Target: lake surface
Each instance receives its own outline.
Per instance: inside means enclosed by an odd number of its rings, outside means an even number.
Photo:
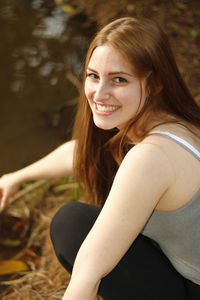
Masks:
[[[21,168],[40,158],[70,138],[73,121],[76,108],[76,99],[78,95],[78,90],[74,82],[72,74],[80,80],[82,72],[85,55],[90,39],[94,32],[93,26],[86,21],[82,15],[73,16],[69,14],[66,6],[58,5],[52,0],[22,0],[18,1],[10,0],[0,0],[0,64],[1,68],[0,77],[0,175]]]

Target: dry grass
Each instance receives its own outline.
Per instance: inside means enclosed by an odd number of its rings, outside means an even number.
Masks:
[[[12,258],[24,261],[29,265],[30,269],[28,272],[13,274],[6,277],[1,277],[0,300],[20,300],[24,299],[28,300],[39,299],[43,299],[47,300],[54,299],[53,296],[63,295],[69,281],[70,276],[63,268],[56,259],[49,236],[49,225],[52,217],[57,209],[66,202],[71,200],[75,196],[71,189],[65,184],[65,191],[60,195],[55,195],[52,189],[55,187],[55,184],[48,184],[39,188],[39,189],[26,194],[13,203],[4,215],[3,219],[6,221],[13,215],[16,219],[17,223],[20,219],[20,207],[24,207],[21,210],[21,215],[24,219],[24,211],[26,211],[28,228],[22,242],[24,245]],[[33,200],[37,198],[37,202]],[[72,186],[70,182],[69,187]]]
[[[26,217],[26,231],[22,230],[17,238],[21,239],[23,246],[10,258],[20,260],[28,264],[30,270],[26,272],[16,273],[9,275],[5,277],[1,276],[0,287],[0,300],[32,300],[37,299],[50,300],[61,299],[66,289],[70,279],[70,274],[61,266],[56,257],[49,236],[49,226],[52,218],[58,208],[69,201],[81,200],[77,186],[70,178],[63,181],[46,182],[46,184],[38,185],[38,188],[32,188],[35,184],[28,185],[21,193],[22,197],[16,196],[17,201],[13,201],[9,208],[1,215],[6,224],[6,229],[11,217],[14,217],[17,224]],[[0,251],[1,255],[5,254]],[[12,222],[11,227],[14,228]],[[3,251],[6,252],[6,247]]]

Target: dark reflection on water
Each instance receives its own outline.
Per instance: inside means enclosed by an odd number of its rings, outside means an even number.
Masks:
[[[82,16],[71,16],[65,12],[62,6],[56,6],[53,0],[31,0],[0,0],[0,64],[1,68],[0,77],[0,90],[1,98],[0,121],[0,174],[20,168],[32,162],[41,157],[70,137],[74,114],[76,106],[71,104],[73,99],[78,96],[78,89],[66,75],[71,72],[80,79],[85,55],[88,45],[88,41],[94,30],[92,26],[87,28]]]

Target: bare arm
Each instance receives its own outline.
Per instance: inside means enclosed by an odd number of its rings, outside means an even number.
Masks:
[[[52,152],[43,158],[36,162],[16,172],[15,172],[19,177],[22,182],[27,181],[41,179],[51,179],[57,177],[62,177],[70,175],[72,175],[73,171],[73,157],[74,151],[75,141],[70,141],[60,146]]]
[[[162,151],[156,146],[147,144],[145,145],[139,145],[131,149],[123,161],[118,171],[109,195],[101,212],[94,225],[83,243],[77,255],[70,283],[68,288],[62,300],[94,300],[101,279],[110,273],[124,255],[142,229],[155,207],[159,200],[173,182],[174,178],[174,173],[168,159]]]
[[[3,208],[11,195],[16,192],[21,184],[25,182],[34,180],[43,179],[51,179],[57,177],[61,177],[68,176],[73,174],[73,159],[74,155],[75,141],[74,140],[67,142],[59,147],[55,150],[43,158],[36,162],[22,169],[15,172],[11,173],[5,175],[0,178],[0,197],[1,207]]]

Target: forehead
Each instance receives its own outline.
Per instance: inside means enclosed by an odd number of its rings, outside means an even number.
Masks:
[[[88,68],[91,68],[99,72],[114,72],[125,71],[131,73],[132,73],[133,68],[126,58],[124,58],[121,53],[114,48],[107,45],[102,45],[104,46],[99,46],[95,48],[89,61]]]

